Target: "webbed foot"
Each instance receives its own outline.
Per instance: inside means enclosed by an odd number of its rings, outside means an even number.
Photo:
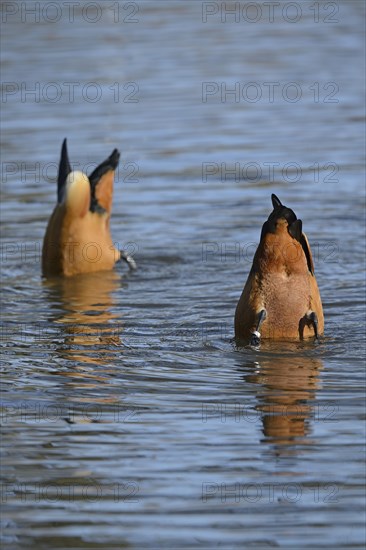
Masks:
[[[260,339],[261,335],[259,331],[260,328],[267,316],[267,313],[265,309],[263,309],[259,312],[258,317],[258,319],[255,331],[252,332],[250,340],[250,345],[253,346],[259,346],[260,344]]]
[[[128,265],[130,270],[135,270],[137,269],[137,265],[133,257],[123,250],[120,250],[120,260],[124,260]]]

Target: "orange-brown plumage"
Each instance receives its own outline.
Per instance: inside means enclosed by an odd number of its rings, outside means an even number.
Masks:
[[[95,196],[97,201],[100,205],[103,208],[109,213],[111,213],[112,204],[113,196],[113,192],[114,172],[110,171],[104,175],[100,178],[97,188],[96,186]]]
[[[302,231],[302,221],[297,219],[293,211],[282,204],[276,196],[272,194],[273,211],[263,226],[260,242],[254,257],[253,264],[235,312],[235,336],[238,341],[249,340],[254,344],[260,337],[272,339],[300,339],[322,334],[324,329],[324,320],[321,299],[314,273],[313,261],[309,244],[306,236]]]
[[[114,247],[109,228],[112,203],[114,173],[119,161],[119,152],[115,149],[107,160],[98,166],[89,177],[78,171],[72,172],[68,158],[66,140],[63,141],[58,177],[58,202],[50,218],[44,239],[42,255],[42,267],[43,275],[47,277],[58,275],[70,276],[80,273],[85,273],[112,269],[121,256],[121,252]]]

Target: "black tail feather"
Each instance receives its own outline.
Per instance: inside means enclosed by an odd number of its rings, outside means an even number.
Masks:
[[[72,172],[68,156],[67,145],[67,139],[65,138],[62,145],[61,151],[61,155],[59,165],[57,184],[57,191],[58,203],[62,203],[64,198],[66,181],[67,176]]]

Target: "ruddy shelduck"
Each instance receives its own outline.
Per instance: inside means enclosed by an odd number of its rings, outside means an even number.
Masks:
[[[301,339],[322,335],[324,328],[324,319],[321,299],[315,276],[312,255],[307,237],[302,231],[302,222],[291,209],[283,205],[276,195],[272,194],[273,210],[268,219],[263,225],[259,244],[255,254],[251,270],[236,308],[235,317],[235,337],[237,342],[249,341],[250,345],[258,346],[261,337],[274,340],[289,339]]]
[[[47,277],[58,275],[71,276],[81,273],[86,273],[107,270],[111,270],[119,260],[124,259],[132,270],[136,267],[134,260],[126,253],[115,248],[110,233],[110,222],[113,194],[114,174],[119,162],[120,154],[117,149],[88,176],[80,171],[72,171],[68,156],[66,138],[62,145],[57,184],[57,204],[49,220],[43,244],[42,259],[42,267],[43,275]]]

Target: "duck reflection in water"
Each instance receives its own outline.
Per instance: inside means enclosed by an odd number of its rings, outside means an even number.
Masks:
[[[71,278],[59,278],[44,282],[49,291],[49,298],[52,303],[52,308],[62,307],[62,314],[54,317],[54,323],[60,326],[63,333],[63,342],[58,351],[61,356],[76,362],[99,365],[111,362],[123,349],[121,337],[123,326],[119,315],[113,312],[115,301],[113,295],[123,284],[120,274],[114,271],[98,272],[77,275]]]
[[[245,381],[258,386],[256,397],[257,401],[256,410],[260,412],[261,419],[263,426],[264,441],[276,444],[278,454],[289,451],[291,447],[301,443],[305,443],[307,437],[311,432],[311,422],[319,419],[319,412],[314,404],[317,389],[319,389],[319,373],[323,365],[319,358],[293,354],[276,356],[271,354],[267,356],[261,356],[258,362],[249,362],[243,367],[247,373],[244,377]]]

